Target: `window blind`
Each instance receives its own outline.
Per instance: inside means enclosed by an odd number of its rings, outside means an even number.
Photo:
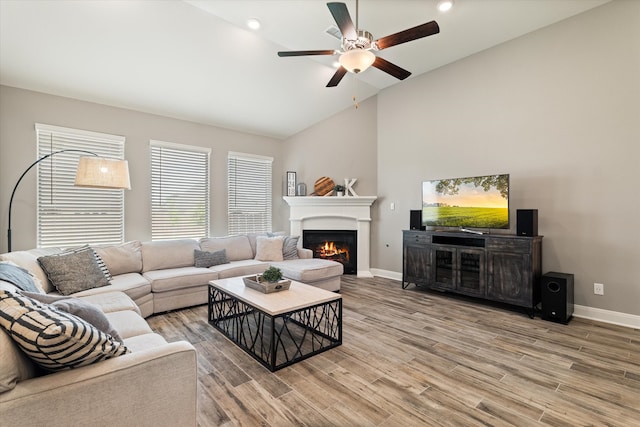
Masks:
[[[210,149],[206,148],[158,141],[150,141],[151,159],[151,214],[152,238],[156,240],[180,238],[200,238],[209,236],[210,201],[209,192]]]
[[[231,235],[254,232],[272,232],[272,168],[273,158],[248,154],[229,152],[228,157],[228,233]]]
[[[124,242],[124,190],[82,188],[74,185],[79,157],[90,155],[76,152],[66,152],[54,155],[40,162],[37,167],[37,247],[69,247],[84,244],[115,244]],[[82,150],[94,153],[101,157],[116,159],[124,159],[124,137],[42,124],[36,124],[36,130],[38,158],[59,150]]]

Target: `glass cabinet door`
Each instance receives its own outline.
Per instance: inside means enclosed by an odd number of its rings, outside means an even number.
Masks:
[[[436,285],[442,288],[454,289],[456,280],[456,250],[454,249],[442,248],[434,247],[433,254],[434,258],[434,262],[431,264],[434,271],[434,281]]]
[[[460,249],[458,252],[458,269],[459,273],[458,290],[467,294],[476,295],[480,296],[484,294],[485,288],[485,273],[484,269],[485,261],[485,255],[484,251],[471,249]]]

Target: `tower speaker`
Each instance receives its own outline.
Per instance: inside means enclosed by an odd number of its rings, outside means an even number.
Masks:
[[[517,209],[517,216],[516,220],[517,236],[538,236],[538,209]]]
[[[411,210],[410,213],[410,229],[413,230],[423,230],[426,228],[422,226],[422,211],[420,210]]]
[[[574,309],[574,275],[565,273],[549,272],[542,276],[541,285],[542,319],[566,324],[571,319]]]

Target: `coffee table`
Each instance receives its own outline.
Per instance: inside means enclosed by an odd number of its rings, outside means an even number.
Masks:
[[[216,280],[209,282],[208,319],[210,324],[272,372],[342,344],[342,299],[341,295],[292,280],[289,290],[265,294],[245,286],[241,277]]]

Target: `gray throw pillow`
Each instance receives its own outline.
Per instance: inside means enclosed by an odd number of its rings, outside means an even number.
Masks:
[[[108,281],[96,260],[95,253],[92,249],[88,248],[76,252],[64,253],[54,255],[39,257],[38,261],[45,272],[50,281],[62,295],[68,295],[85,290],[104,286],[108,285]]]
[[[195,249],[194,251],[195,267],[206,268],[217,265],[229,263],[226,254],[226,250],[224,249],[212,252],[207,251],[203,251]]]
[[[286,236],[283,245],[283,260],[290,260],[299,258],[297,250],[298,243],[300,236]]]

